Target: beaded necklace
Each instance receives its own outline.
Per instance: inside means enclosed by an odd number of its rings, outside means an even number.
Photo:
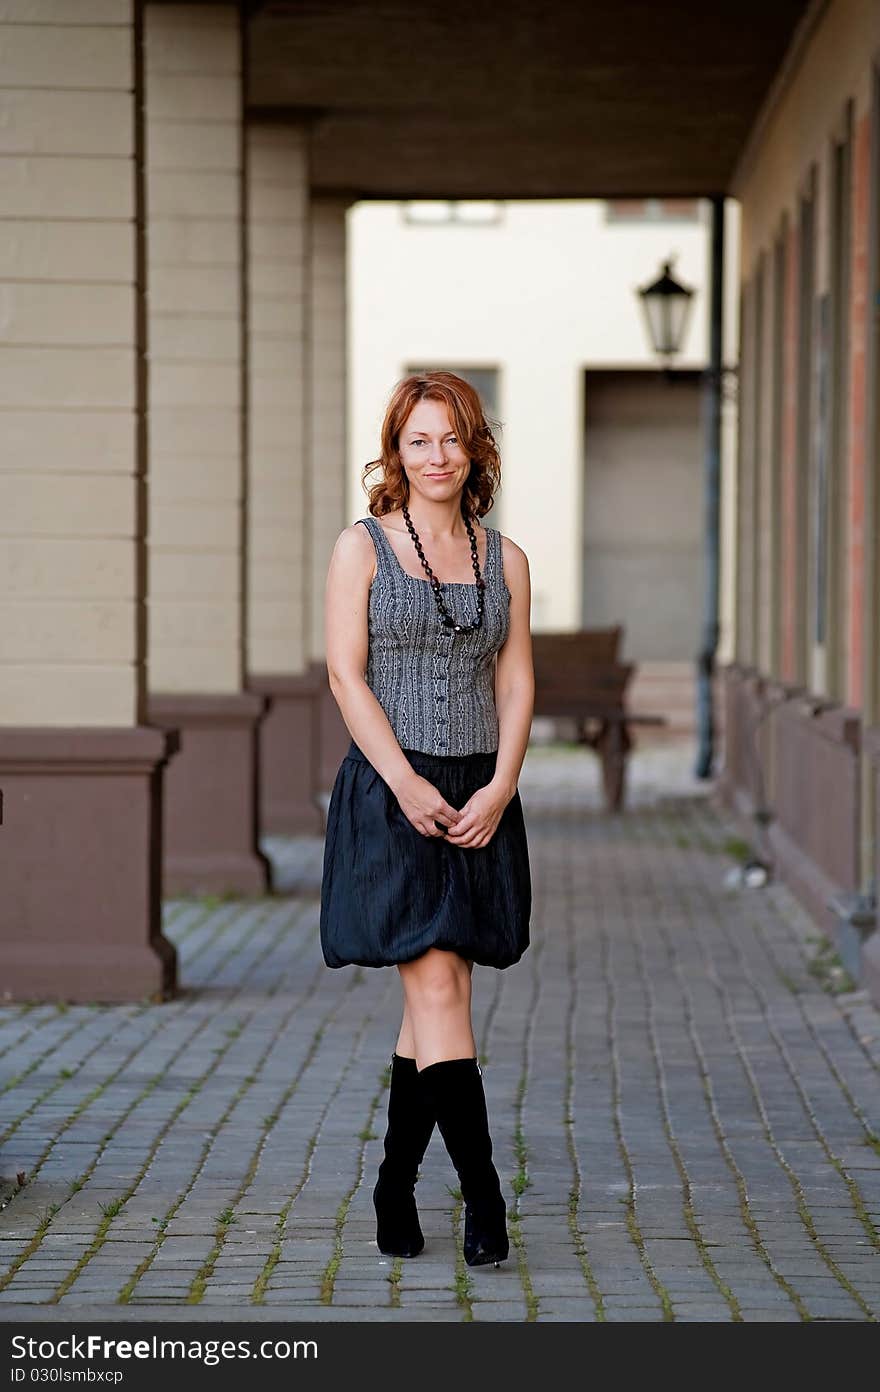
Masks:
[[[446,607],[441,594],[442,584],[434,573],[425,556],[420,539],[413,525],[407,506],[403,504],[402,509],[404,520],[422,565],[430,580],[432,591],[442,625],[456,632],[470,631],[479,628],[482,624],[485,602],[485,581],[481,573],[478,556],[476,535],[470,517],[466,515],[464,519],[470,542],[472,564],[475,574],[477,590],[477,619],[470,623],[459,623]]]

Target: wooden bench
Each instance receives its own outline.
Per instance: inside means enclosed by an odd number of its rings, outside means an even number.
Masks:
[[[578,742],[592,747],[600,758],[605,806],[608,812],[619,812],[623,808],[627,757],[632,745],[629,727],[635,724],[664,725],[667,718],[657,714],[634,713],[626,705],[627,690],[635,669],[635,663],[619,661],[624,633],[621,625],[610,628],[559,633],[540,632],[533,635],[533,647],[536,689],[535,715],[574,718],[577,723]]]

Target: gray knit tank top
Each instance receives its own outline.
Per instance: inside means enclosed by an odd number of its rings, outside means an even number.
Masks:
[[[366,681],[385,712],[401,748],[444,756],[497,751],[498,723],[494,694],[494,658],[509,634],[509,593],[503,577],[501,532],[485,527],[487,542],[483,623],[478,629],[456,633],[442,625],[429,581],[409,575],[403,568],[376,517],[358,519],[371,533],[377,554],[377,571],[369,593],[369,647]],[[443,582],[442,595],[447,608],[460,621],[473,622],[477,616],[475,583]]]

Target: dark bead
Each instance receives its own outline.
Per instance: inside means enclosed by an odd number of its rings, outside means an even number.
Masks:
[[[447,610],[441,594],[442,584],[435,575],[427,560],[419,537],[413,525],[407,508],[404,503],[402,510],[406,525],[422,565],[429,578],[441,623],[443,627],[454,632],[472,631],[480,627],[483,619],[485,582],[480,571],[476,537],[470,517],[465,515],[465,523],[469,538],[477,595],[477,617],[474,622],[467,624],[459,624]]]

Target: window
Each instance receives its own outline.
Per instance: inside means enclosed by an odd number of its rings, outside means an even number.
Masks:
[[[402,220],[409,225],[435,226],[458,225],[465,226],[498,226],[503,220],[503,203],[489,200],[421,200],[401,203]]]
[[[784,215],[773,249],[772,268],[771,332],[770,379],[768,399],[769,462],[769,550],[770,554],[768,602],[770,606],[769,625],[769,671],[778,678],[781,674],[783,621],[782,606],[784,601],[782,541],[783,458],[784,439],[785,303],[788,263],[788,221]]]
[[[415,374],[438,370],[448,371],[466,380],[477,391],[496,437],[499,429],[497,418],[499,401],[498,382],[498,370],[493,367],[467,367],[446,363],[420,364],[407,366],[404,371],[406,375]]]
[[[764,665],[763,637],[764,633],[764,608],[767,596],[767,577],[764,561],[764,548],[762,544],[768,512],[765,494],[763,436],[767,404],[765,370],[766,334],[766,252],[759,253],[754,278],[753,333],[753,376],[751,386],[752,418],[753,522],[753,577],[751,630],[752,634],[753,660],[759,667]]]
[[[816,434],[813,499],[813,636],[815,664],[810,683],[824,695],[839,700],[843,685],[845,545],[845,478],[846,474],[850,276],[851,134],[852,108],[849,102],[840,129],[831,142],[829,163],[830,283],[817,305]]]
[[[795,530],[797,557],[795,614],[796,620],[796,678],[805,684],[809,683],[810,563],[809,547],[812,486],[811,464],[814,374],[816,346],[815,307],[815,168],[812,168],[799,201],[797,347],[796,487],[797,515]]]
[[[700,204],[698,199],[652,198],[643,199],[612,199],[605,202],[606,221],[613,222],[661,222],[674,221],[697,222],[700,216]]]

